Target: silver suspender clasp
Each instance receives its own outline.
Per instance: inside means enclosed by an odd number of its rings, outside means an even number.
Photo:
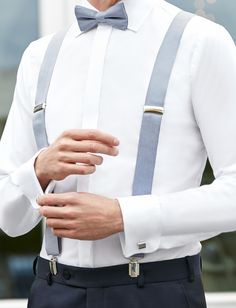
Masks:
[[[135,278],[139,277],[140,273],[140,265],[139,260],[143,259],[145,255],[143,254],[145,253],[139,253],[134,255],[129,258],[129,275],[131,278]]]
[[[144,108],[144,113],[156,113],[160,115],[163,115],[164,113],[164,109],[163,107],[155,106],[149,106],[145,105]]]
[[[58,272],[57,269],[57,257],[53,256],[52,256],[51,260],[49,262],[49,267],[51,274],[55,276],[55,274],[56,276]]]
[[[34,113],[35,113],[42,110],[46,108],[46,102],[39,104],[34,107]]]
[[[140,274],[140,266],[138,258],[134,257],[132,257],[130,258],[129,267],[129,276],[132,278],[137,278]]]

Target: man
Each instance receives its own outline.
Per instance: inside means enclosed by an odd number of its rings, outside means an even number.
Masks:
[[[37,277],[32,288],[28,307],[159,307],[202,308],[206,306],[201,282],[199,264],[200,241],[224,232],[236,230],[236,148],[234,144],[236,124],[236,57],[234,43],[224,28],[200,17],[193,17],[186,26],[174,64],[165,101],[165,110],[162,121],[151,193],[132,196],[132,190],[144,104],[156,56],[171,23],[180,10],[163,0],[123,0],[128,22],[126,29],[118,29],[109,24],[100,23],[91,29],[81,30],[82,26],[75,22],[68,31],[61,47],[49,89],[45,119],[49,146],[38,151],[32,125],[38,76],[45,52],[53,36],[45,37],[31,44],[23,56],[18,74],[14,100],[1,142],[0,155],[1,173],[0,190],[2,195],[0,226],[9,236],[16,236],[26,233],[36,226],[43,216],[54,235],[62,238],[61,253],[51,263],[44,238],[37,269]],[[115,0],[82,0],[79,5],[92,10],[105,11],[117,4]],[[207,155],[213,168],[216,179],[211,185],[199,187]],[[150,138],[145,138],[150,144],[154,141]]]

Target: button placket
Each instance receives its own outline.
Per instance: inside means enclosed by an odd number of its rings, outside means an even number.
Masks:
[[[83,105],[82,129],[97,129],[98,127],[100,100],[101,89],[106,52],[112,30],[112,27],[105,25],[99,25],[96,30],[94,39],[92,47],[91,58],[89,66],[88,75],[87,79]],[[80,241],[78,246],[79,252],[79,262],[80,266],[88,267],[92,267],[94,262],[93,257],[93,241]],[[86,176],[83,176],[83,191],[89,192],[89,183],[90,175]],[[82,191],[80,186],[78,182],[77,187],[77,191]]]

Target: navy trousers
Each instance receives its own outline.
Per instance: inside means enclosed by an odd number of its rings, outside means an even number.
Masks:
[[[68,266],[59,265],[59,274],[54,277],[48,272],[46,260],[41,259],[40,261],[45,266],[39,266],[37,276],[32,286],[30,296],[28,303],[28,308],[133,308],[206,308],[205,298],[200,274],[195,265],[188,262],[183,261],[184,266],[186,263],[186,270],[182,273],[183,266],[177,263],[168,265],[168,261],[155,262],[141,267],[141,274],[138,279],[128,277],[126,265],[112,267],[95,270],[87,269],[81,269]]]

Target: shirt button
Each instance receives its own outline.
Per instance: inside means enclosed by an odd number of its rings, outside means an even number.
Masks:
[[[63,270],[63,278],[67,280],[69,280],[71,278],[71,274],[68,270],[64,269],[66,270]]]

